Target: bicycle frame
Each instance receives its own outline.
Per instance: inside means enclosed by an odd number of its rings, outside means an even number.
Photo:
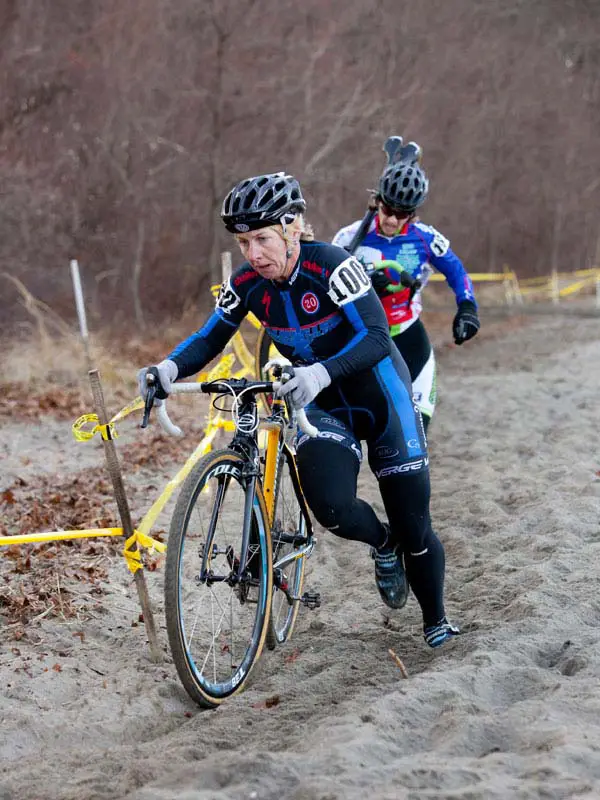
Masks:
[[[257,434],[260,424],[257,398],[254,393],[240,405],[237,418],[251,421],[251,431],[245,431],[238,426],[228,448],[242,455],[246,460],[249,467],[245,476],[249,483],[244,509],[244,532],[242,549],[236,574],[218,579],[239,582],[244,578],[243,573],[247,560],[253,500],[258,484],[263,493],[270,527],[274,520],[278,467],[282,456],[287,459],[293,486],[306,526],[307,533],[302,541],[294,541],[301,546],[278,560],[273,566],[274,570],[279,569],[299,558],[310,556],[314,547],[312,524],[305,498],[302,492],[294,455],[284,438],[284,429],[288,423],[284,400],[274,399],[270,414],[261,427],[267,430],[267,439],[264,457],[264,471],[260,467],[261,460]],[[200,577],[201,581],[210,581],[208,565],[211,557],[211,542],[213,538],[215,521],[219,507],[217,497],[213,507],[213,517],[209,526],[206,551],[203,555]],[[186,389],[185,384],[174,385],[181,391],[199,391],[200,387],[190,384]],[[161,423],[167,430],[172,424],[163,409]],[[300,600],[296,596],[289,600]],[[176,477],[180,477],[182,470]]]
[[[314,547],[312,526],[306,502],[301,487],[295,458],[288,444],[284,441],[283,432],[286,422],[284,412],[284,404],[282,400],[274,399],[271,411],[271,415],[263,427],[267,429],[267,440],[265,454],[265,463],[262,486],[270,524],[273,525],[276,498],[275,493],[277,482],[277,472],[282,454],[287,460],[294,489],[307,526],[307,535],[298,550],[283,557],[274,564],[274,569],[282,568],[293,561],[304,556],[309,557]]]

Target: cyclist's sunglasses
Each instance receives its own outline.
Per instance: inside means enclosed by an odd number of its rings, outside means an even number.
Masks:
[[[412,210],[395,208],[389,206],[385,203],[383,201],[379,201],[379,207],[383,214],[388,217],[394,217],[397,219],[404,219],[410,217],[412,213]]]

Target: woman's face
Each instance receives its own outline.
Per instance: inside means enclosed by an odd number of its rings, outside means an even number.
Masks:
[[[408,212],[390,207],[381,201],[378,202],[378,217],[380,230],[383,235],[390,238],[398,234],[402,228],[412,215]]]
[[[242,253],[253,269],[262,277],[270,280],[281,281],[287,277],[288,267],[288,260],[286,250],[286,244],[281,235],[272,226],[235,235]]]

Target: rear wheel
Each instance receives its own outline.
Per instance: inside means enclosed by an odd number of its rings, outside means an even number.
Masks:
[[[306,542],[307,528],[306,521],[299,500],[294,479],[295,467],[291,453],[285,447],[281,452],[276,479],[273,523],[271,529],[274,581],[271,611],[266,641],[268,649],[273,649],[279,644],[283,643],[291,636],[299,610],[300,600],[291,600],[292,596],[297,598],[301,595],[304,579],[305,555],[296,556],[286,563],[277,564],[289,556],[293,557]]]
[[[202,707],[213,708],[242,688],[261,652],[267,631],[272,589],[272,554],[266,511],[260,490],[244,477],[243,468],[247,462],[233,450],[222,450],[207,454],[201,459],[185,481],[175,508],[169,533],[165,577],[165,611],[169,643],[178,674],[188,694]],[[249,531],[244,535],[244,508],[251,509]],[[247,548],[244,567],[240,568],[245,544]]]
[[[281,354],[264,328],[262,328],[258,333],[255,350],[255,373],[258,380],[268,379],[266,366],[269,361],[276,358],[282,358]],[[267,409],[271,407],[272,403],[272,399],[271,395],[265,395],[263,396]]]

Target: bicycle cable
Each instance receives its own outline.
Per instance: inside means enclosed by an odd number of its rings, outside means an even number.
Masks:
[[[227,392],[223,392],[216,396],[213,401],[213,407],[219,411],[227,411],[231,412],[236,427],[242,434],[251,435],[259,428],[260,420],[258,413],[253,414],[250,422],[244,419],[245,415],[248,419],[251,415],[240,414],[241,398],[244,393],[248,391],[252,391],[255,387],[250,386],[243,389],[236,394],[235,390],[226,383]],[[233,401],[230,409],[217,405],[217,400],[228,396],[231,394]],[[218,378],[214,383],[219,382]]]
[[[253,388],[249,387],[241,390],[238,396],[232,391],[234,398],[232,409],[232,415],[237,428],[243,433],[247,435],[252,435],[259,428],[260,420],[256,407],[250,423],[242,422],[244,416],[248,417],[251,415],[240,415],[239,410],[241,396],[245,393]]]

